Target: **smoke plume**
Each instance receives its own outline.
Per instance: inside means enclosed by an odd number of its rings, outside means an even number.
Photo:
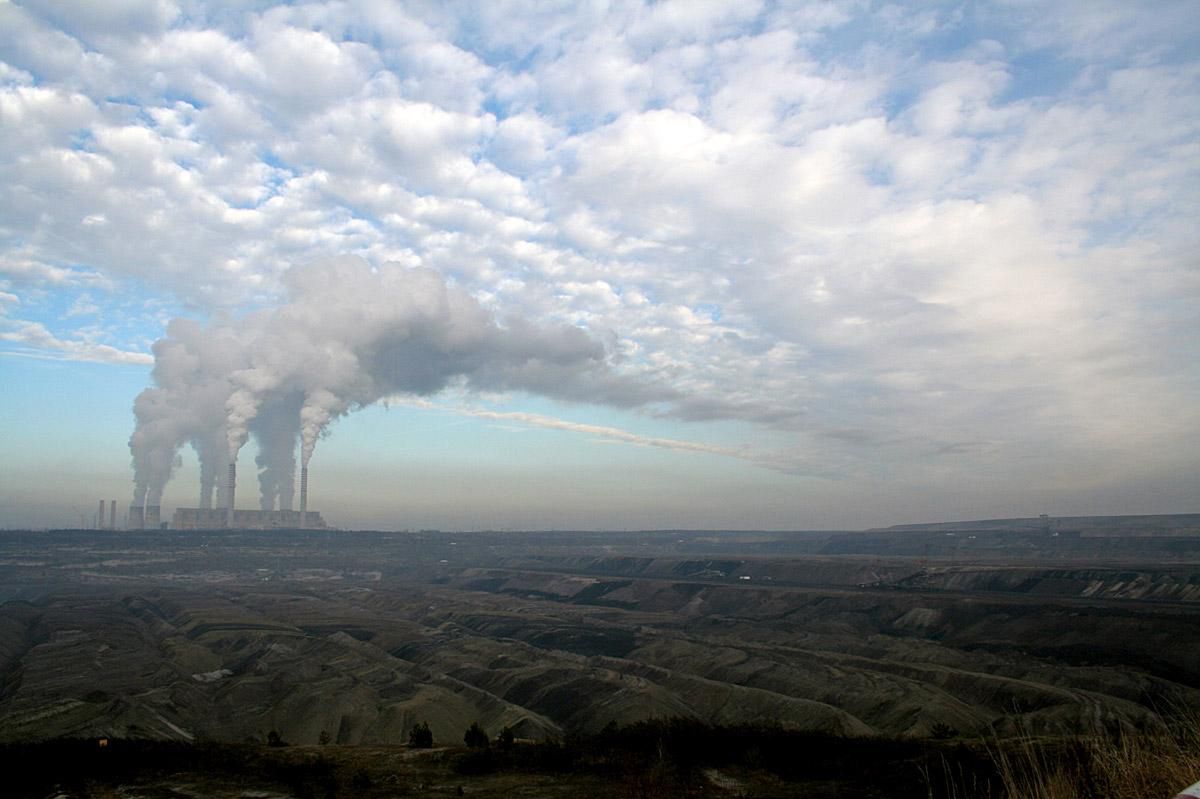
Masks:
[[[296,445],[300,446],[301,465],[307,465],[319,440],[337,418],[393,394],[433,395],[453,384],[471,390],[521,390],[556,398],[629,407],[672,398],[666,391],[617,373],[603,344],[583,330],[566,324],[541,325],[516,317],[498,319],[467,293],[450,285],[434,270],[389,264],[374,270],[363,259],[344,257],[290,270],[285,277],[288,300],[282,307],[236,319],[220,316],[208,324],[174,319],[154,348],[153,386],[144,390],[134,402],[136,426],[130,440],[134,471],[134,504],[158,504],[184,443],[193,445],[201,465],[200,507],[211,507],[214,485],[252,434],[257,439],[261,508],[290,508],[293,499]]]

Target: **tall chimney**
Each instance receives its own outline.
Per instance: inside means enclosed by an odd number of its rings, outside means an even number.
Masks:
[[[230,462],[228,470],[228,505],[226,519],[226,527],[234,527],[235,496],[236,474],[236,462]]]
[[[308,467],[303,465],[301,470],[300,493],[300,528],[304,530],[307,526],[307,497],[308,475]]]
[[[110,506],[109,529],[116,531],[116,500],[113,498],[110,502]]]
[[[105,502],[102,498],[99,502],[99,508],[96,525],[96,529],[103,529],[104,525],[105,509]]]
[[[143,506],[132,502],[129,508],[129,514],[127,526],[128,529],[143,529],[145,517]]]

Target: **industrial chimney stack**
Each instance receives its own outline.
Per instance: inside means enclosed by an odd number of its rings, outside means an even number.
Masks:
[[[300,525],[301,529],[306,529],[307,525],[307,497],[308,475],[308,466],[302,466],[301,470],[300,493]]]
[[[116,499],[111,499],[110,504],[109,529],[116,531]]]
[[[96,529],[103,529],[104,525],[105,509],[105,502],[102,498],[99,502],[99,509],[96,524]]]
[[[226,527],[234,527],[235,496],[236,474],[236,463],[234,462],[229,464],[228,473],[228,506],[226,520]]]

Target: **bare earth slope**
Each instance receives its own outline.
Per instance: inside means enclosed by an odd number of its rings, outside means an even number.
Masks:
[[[1193,563],[1132,548],[1123,562],[1031,564],[1024,550],[1016,567],[989,555],[980,560],[762,554],[763,547],[811,547],[812,539],[743,541],[755,555],[737,556],[737,535],[667,533],[653,536],[439,534],[253,533],[0,533],[0,665],[0,740],[109,735],[174,739],[263,740],[272,729],[293,743],[315,743],[324,736],[343,744],[404,742],[413,723],[427,720],[439,741],[456,741],[474,720],[494,734],[507,725],[523,738],[547,738],[650,718],[685,717],[713,724],[774,723],[790,728],[860,736],[873,733],[928,735],[937,723],[966,734],[1153,728],[1165,708],[1200,705],[1200,579]]]

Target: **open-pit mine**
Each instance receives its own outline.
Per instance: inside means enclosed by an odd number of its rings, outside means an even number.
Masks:
[[[493,737],[506,727],[521,741],[556,741],[651,720],[681,719],[722,728],[750,725],[849,738],[965,739],[1156,731],[1176,710],[1200,707],[1200,517],[1140,517],[1119,525],[1057,519],[1055,529],[1010,521],[855,532],[397,533],[329,531],[70,531],[0,532],[0,744],[71,738],[243,743],[276,739],[295,745],[393,745],[406,743],[415,724],[427,723],[437,744],[457,744],[473,722]]]

